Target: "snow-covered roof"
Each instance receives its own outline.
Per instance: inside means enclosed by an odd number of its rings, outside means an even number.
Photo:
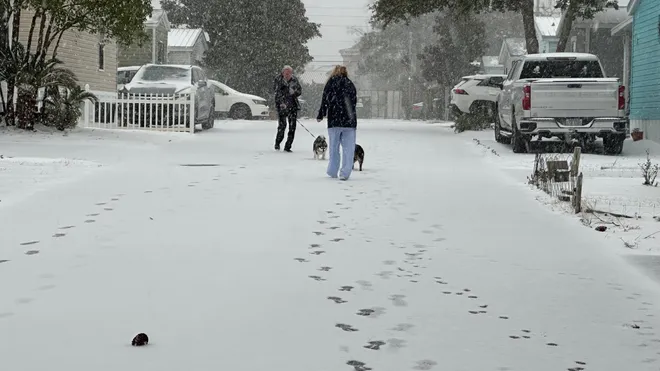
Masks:
[[[165,11],[161,9],[153,9],[152,14],[146,19],[145,24],[148,27],[156,27],[159,23],[163,23],[167,28],[171,27]]]
[[[498,66],[499,64],[499,56],[483,56],[482,59],[482,65],[485,67],[489,67]]]
[[[188,29],[176,28],[170,30],[168,34],[168,47],[177,48],[192,48],[203,33],[202,29]]]
[[[506,38],[504,41],[508,49],[510,55],[515,56],[521,56],[526,54],[526,40],[523,38]]]
[[[548,53],[530,54],[524,57],[527,60],[532,60],[536,61],[541,60],[545,60],[548,58],[575,58],[579,60],[598,60],[598,57],[596,55],[588,53],[564,52],[560,52],[558,53]]]
[[[537,16],[535,18],[535,22],[538,33],[543,37],[553,37],[557,36],[557,32],[561,17],[557,17]]]

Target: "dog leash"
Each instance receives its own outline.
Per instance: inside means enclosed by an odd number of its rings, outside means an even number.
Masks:
[[[316,138],[316,136],[303,125],[300,121],[301,120],[297,120],[298,124],[304,128],[313,138]]]

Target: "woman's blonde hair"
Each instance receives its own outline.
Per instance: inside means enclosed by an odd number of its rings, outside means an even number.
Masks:
[[[348,72],[346,67],[342,65],[336,65],[331,73],[330,78],[334,77],[335,76],[339,76],[348,77]]]

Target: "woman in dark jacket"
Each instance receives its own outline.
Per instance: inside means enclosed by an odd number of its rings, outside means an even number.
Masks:
[[[346,66],[336,66],[325,86],[320,109],[316,121],[321,122],[326,115],[328,120],[329,152],[329,161],[327,171],[328,176],[334,178],[338,177],[342,180],[347,180],[351,174],[354,162],[354,154],[356,142],[356,133],[357,121],[356,112],[357,94],[355,86],[348,77]],[[342,162],[340,169],[340,145]]]

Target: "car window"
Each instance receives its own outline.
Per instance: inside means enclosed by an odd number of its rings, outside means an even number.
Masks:
[[[603,72],[598,61],[584,61],[574,60],[558,59],[556,60],[527,61],[524,65],[521,74],[521,79],[534,78],[603,78]]]
[[[506,79],[509,80],[510,80],[513,78],[514,74],[514,72],[519,63],[517,60],[513,62],[510,70],[509,71]]]
[[[190,77],[191,75],[190,70],[184,68],[168,66],[158,65],[153,65],[141,68],[136,75],[139,80],[150,81],[175,80],[183,80],[190,81]]]
[[[503,83],[504,79],[503,77],[495,76],[493,76],[482,81],[478,84],[479,86],[492,87],[498,87]]]
[[[199,79],[204,81],[208,80],[207,79],[205,72],[201,69],[197,69],[199,75]]]

